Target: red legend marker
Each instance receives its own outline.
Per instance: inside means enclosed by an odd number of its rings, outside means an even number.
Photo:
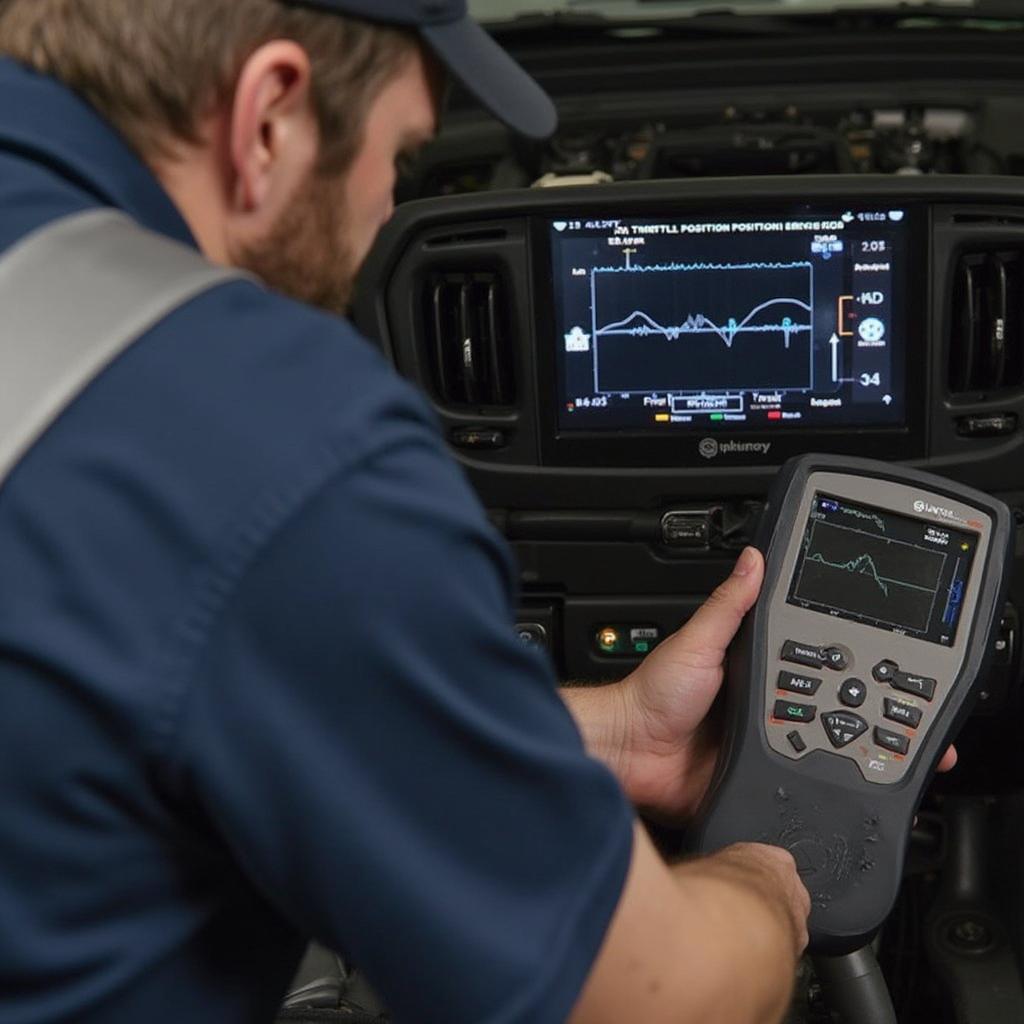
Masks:
[[[768,411],[767,416],[768,420],[782,420],[782,415],[781,411]]]

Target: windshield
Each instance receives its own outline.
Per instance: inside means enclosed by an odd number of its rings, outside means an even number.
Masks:
[[[842,9],[919,6],[961,8],[979,7],[977,0],[470,0],[470,10],[477,19],[486,23],[499,23],[530,15],[550,15],[558,13],[598,15],[615,20],[663,19],[690,15],[709,10],[756,14],[801,13]]]

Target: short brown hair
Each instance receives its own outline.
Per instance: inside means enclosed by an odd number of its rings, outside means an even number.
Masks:
[[[169,138],[196,142],[200,117],[231,97],[237,76],[248,57],[264,43],[281,38],[294,40],[306,50],[312,65],[312,97],[321,135],[322,168],[344,170],[359,148],[367,113],[375,95],[398,70],[416,47],[415,37],[405,30],[336,15],[288,6],[278,0],[0,0],[0,53],[65,82],[107,118],[143,157],[164,153]]]

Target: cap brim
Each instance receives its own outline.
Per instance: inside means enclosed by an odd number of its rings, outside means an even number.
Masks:
[[[449,24],[417,27],[418,32],[445,65],[468,91],[497,117],[515,131],[532,139],[547,139],[557,129],[557,112],[550,98],[540,87],[479,24],[467,17]]]

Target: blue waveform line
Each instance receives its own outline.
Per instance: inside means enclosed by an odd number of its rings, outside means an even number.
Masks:
[[[900,580],[881,576],[871,556],[865,553],[845,562],[838,563],[827,560],[821,553],[816,552],[807,557],[807,561],[813,561],[831,568],[849,572],[853,574],[870,576],[882,591],[885,596],[889,597],[889,589],[888,584],[892,584],[929,593],[934,593],[933,589],[913,584]]]
[[[959,575],[959,570],[962,558],[958,555],[954,568],[950,585],[949,585],[947,601],[942,620],[944,625],[951,626],[956,619],[963,597],[965,582]]]
[[[809,270],[812,266],[811,261],[796,261],[787,263],[775,262],[755,262],[735,264],[724,264],[700,262],[689,264],[676,263],[630,266],[599,267],[593,268],[593,273],[637,273],[736,270],[780,270],[804,268]]]
[[[667,340],[674,341],[684,334],[710,333],[717,334],[730,349],[736,335],[743,331],[754,333],[781,332],[784,336],[784,345],[788,350],[791,334],[811,331],[811,324],[794,324],[789,317],[783,318],[782,323],[748,326],[751,320],[764,309],[781,304],[795,305],[807,312],[811,313],[811,305],[794,298],[775,298],[762,303],[750,311],[744,319],[738,323],[734,318],[730,318],[725,326],[719,325],[703,314],[691,314],[681,325],[663,326],[643,311],[635,310],[622,320],[608,324],[596,331],[597,335],[620,334],[636,336],[664,335]],[[637,319],[642,322],[628,326]]]

